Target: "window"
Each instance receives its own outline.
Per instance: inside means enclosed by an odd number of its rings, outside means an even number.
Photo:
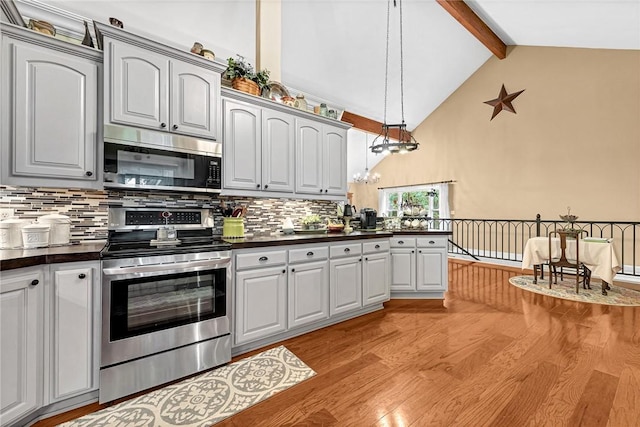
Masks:
[[[409,216],[424,217],[426,216],[432,219],[431,228],[444,230],[448,227],[439,218],[449,218],[448,193],[448,183],[441,184],[422,185],[388,188],[379,190],[379,213],[381,216],[394,217],[405,217]]]

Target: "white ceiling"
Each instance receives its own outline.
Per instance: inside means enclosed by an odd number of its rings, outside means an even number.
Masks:
[[[282,0],[282,80],[286,85],[327,100],[352,112],[380,121],[384,120],[384,67],[387,0]],[[640,49],[640,0],[466,0],[469,4],[507,44],[626,49]],[[255,0],[42,0],[42,2],[103,22],[113,15],[123,21],[126,29],[145,33],[188,49],[196,40],[213,49],[221,61],[240,52],[255,64]],[[473,37],[434,0],[403,0],[404,28],[405,119],[410,130],[416,127],[491,56],[488,50]],[[398,43],[398,10],[392,8],[391,48],[389,76],[388,123],[400,122]],[[22,1],[34,4],[35,0],[16,0],[20,9]]]

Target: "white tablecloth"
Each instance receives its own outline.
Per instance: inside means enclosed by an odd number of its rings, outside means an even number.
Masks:
[[[592,274],[600,278],[608,283],[612,283],[614,276],[621,268],[616,250],[612,242],[590,242],[581,240],[579,250],[580,261],[583,263],[591,270]],[[531,268],[535,265],[546,264],[549,258],[549,243],[547,237],[534,237],[527,241],[523,254],[522,269]],[[575,240],[567,240],[566,258],[575,259]],[[552,238],[552,257],[556,258],[560,257],[560,238]]]

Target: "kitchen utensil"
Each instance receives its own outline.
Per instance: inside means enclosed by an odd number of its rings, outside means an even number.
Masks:
[[[238,207],[234,209],[233,210],[231,216],[232,217],[237,218],[242,216],[242,211],[243,211],[242,207]]]
[[[346,217],[353,217],[354,213],[355,211],[356,213],[356,207],[351,205],[345,204],[343,212],[343,216]]]
[[[30,222],[28,220],[15,218],[10,218],[0,222],[0,249],[5,249],[18,248],[22,247],[22,227]]]
[[[42,216],[38,219],[38,223],[50,226],[49,245],[65,245],[69,244],[70,238],[71,219],[68,216],[59,214],[50,214]]]
[[[416,219],[414,219],[411,223],[411,227],[416,228],[418,228],[420,224],[420,220]]]
[[[22,229],[22,236],[23,244],[24,248],[32,248],[47,247],[49,243],[49,239],[50,229],[49,225],[37,224],[33,224],[25,225]]]

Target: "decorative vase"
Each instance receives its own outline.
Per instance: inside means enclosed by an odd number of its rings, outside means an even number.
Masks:
[[[298,94],[294,102],[294,107],[300,109],[304,111],[307,111],[307,103],[305,99],[303,94]]]
[[[260,89],[257,83],[254,82],[254,81],[243,78],[234,78],[232,81],[232,86],[234,89],[258,96],[260,95]]]

